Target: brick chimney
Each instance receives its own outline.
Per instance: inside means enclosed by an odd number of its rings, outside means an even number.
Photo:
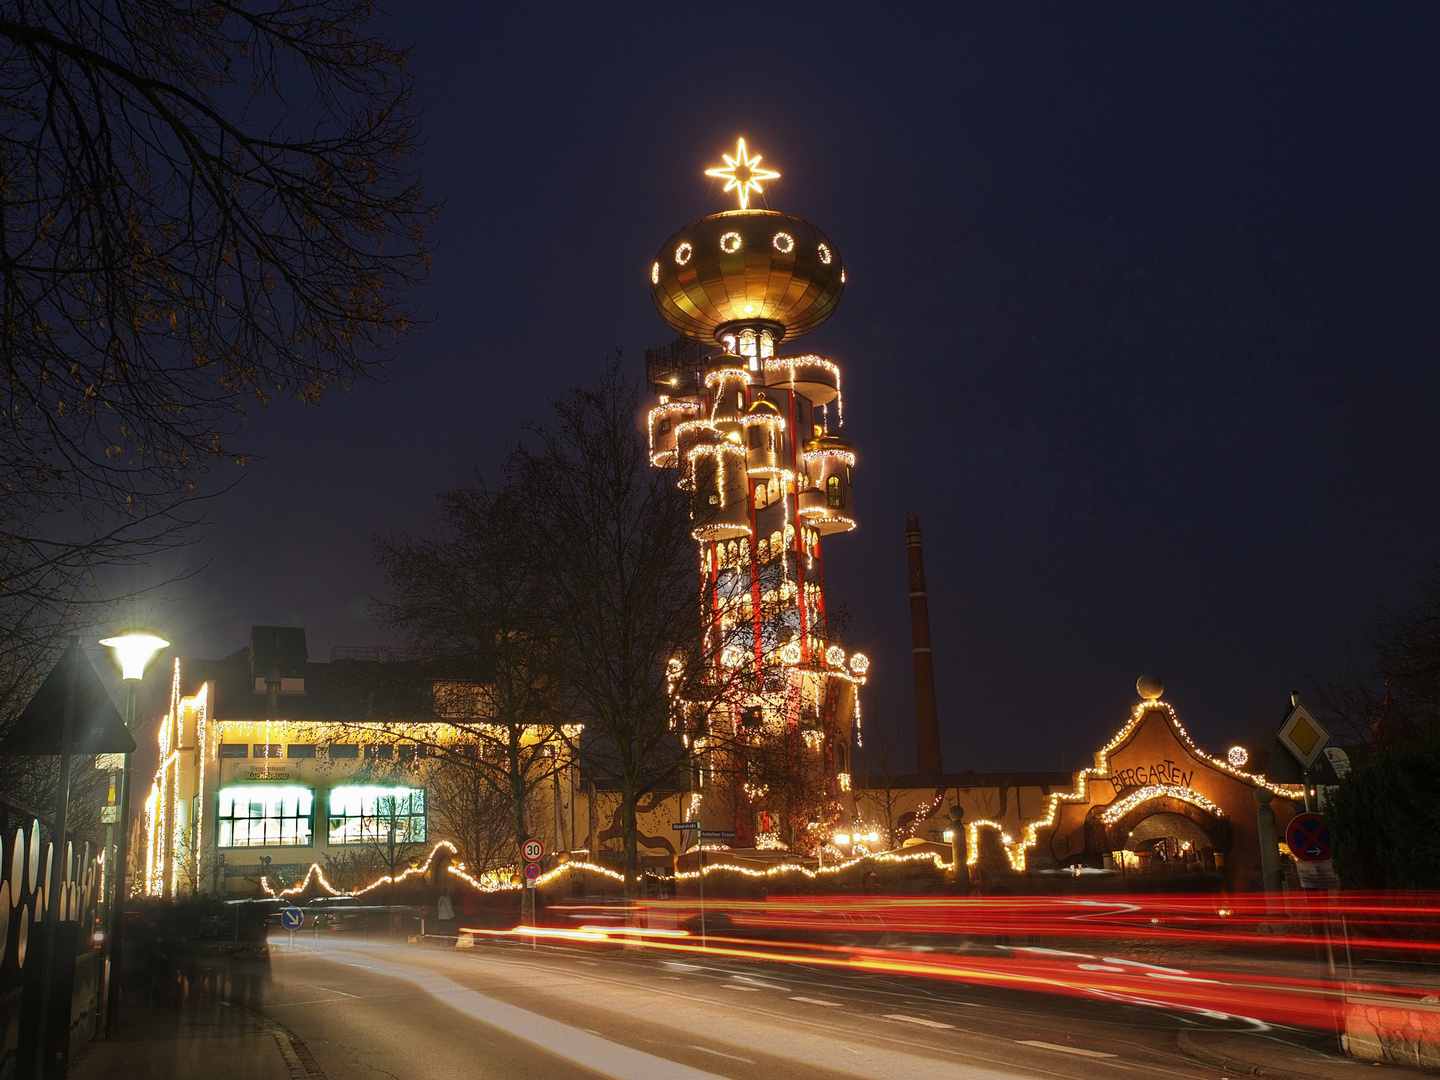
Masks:
[[[906,520],[906,543],[908,560],[914,680],[917,759],[917,774],[936,775],[943,773],[938,723],[931,643],[919,516],[908,514]]]

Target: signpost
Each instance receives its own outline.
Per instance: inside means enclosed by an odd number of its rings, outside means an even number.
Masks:
[[[540,875],[539,860],[543,858],[545,851],[542,841],[533,837],[526,840],[522,847],[522,855],[525,862],[522,873],[524,886],[529,898],[531,910],[530,916],[532,925],[536,922],[536,913],[535,883]],[[532,936],[532,949],[535,945],[535,940]]]
[[[1285,839],[1296,862],[1297,875],[1303,889],[1338,889],[1338,878],[1333,869],[1330,828],[1322,816],[1316,813],[1306,812],[1293,817],[1285,829]]]
[[[290,939],[290,944],[293,948],[295,931],[302,926],[305,918],[303,911],[299,907],[292,906],[281,910],[281,926],[289,931]]]
[[[1277,736],[1282,745],[1294,756],[1304,770],[1309,770],[1324,750],[1330,739],[1329,733],[1325,729],[1302,704],[1297,703],[1282,724]]]
[[[1286,827],[1285,838],[1293,856],[1300,862],[1320,862],[1329,860],[1332,856],[1330,830],[1323,817],[1316,813],[1305,812],[1293,817]]]

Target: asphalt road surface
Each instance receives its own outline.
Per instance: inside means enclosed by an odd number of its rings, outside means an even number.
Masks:
[[[1126,1002],[1056,997],[780,963],[667,958],[640,950],[603,952],[488,942],[472,950],[374,944],[336,938],[273,945],[271,976],[250,1002],[303,1046],[311,1075],[333,1080],[419,1080],[423,1078],[613,1078],[643,1080],[875,1078],[885,1080],[955,1077],[976,1078],[1218,1077],[1222,1071],[1189,1058],[1177,1048],[1177,1035],[1186,1026],[1243,1026],[1243,1021],[1207,1019]]]

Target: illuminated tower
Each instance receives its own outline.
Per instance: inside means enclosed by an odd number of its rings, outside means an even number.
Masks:
[[[705,614],[702,693],[688,692],[687,733],[701,750],[700,788],[693,808],[706,828],[734,829],[736,847],[785,845],[812,852],[848,804],[851,738],[858,730],[858,692],[869,662],[861,653],[850,656],[831,637],[826,618],[822,538],[856,528],[852,490],[853,448],[838,434],[843,418],[839,367],[814,354],[781,355],[777,350],[816,328],[834,312],[845,284],[845,267],[836,246],[814,224],[786,214],[749,207],[750,195],[779,174],[763,168],[742,141],[723,167],[708,171],[738,193],[740,208],[704,217],[668,238],[651,268],[652,299],[668,324],[691,340],[647,353],[647,378],[661,399],[648,415],[652,464],[677,470],[679,487],[690,492]]]

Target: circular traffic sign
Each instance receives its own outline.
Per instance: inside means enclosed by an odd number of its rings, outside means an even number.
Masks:
[[[531,881],[535,880],[540,876],[541,870],[537,862],[529,862],[524,869],[524,874],[525,878]]]
[[[523,846],[522,853],[525,860],[530,863],[538,862],[545,855],[545,850],[542,842],[534,837],[526,840]]]
[[[282,927],[288,930],[295,930],[300,928],[304,921],[304,913],[299,907],[290,906],[281,911],[281,919]]]
[[[1306,812],[1295,816],[1286,827],[1285,840],[1294,857],[1300,861],[1318,862],[1330,859],[1332,854],[1330,830],[1323,817],[1316,813]]]

